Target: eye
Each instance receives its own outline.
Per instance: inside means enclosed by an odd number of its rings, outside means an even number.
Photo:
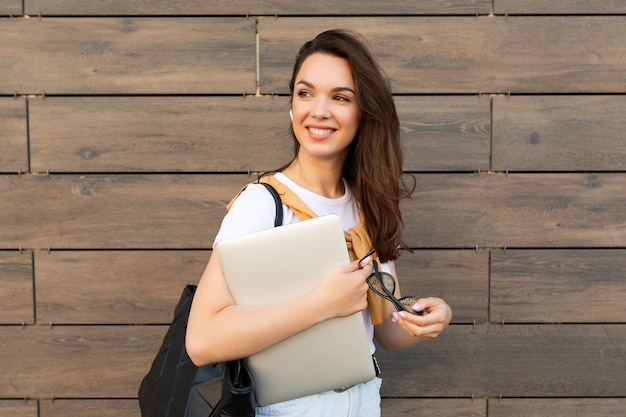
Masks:
[[[347,103],[351,102],[351,99],[348,97],[342,95],[338,95],[333,97],[334,100],[342,102],[347,102]]]
[[[305,90],[301,90],[297,92],[298,97],[310,97],[311,95],[311,93],[309,91]]]

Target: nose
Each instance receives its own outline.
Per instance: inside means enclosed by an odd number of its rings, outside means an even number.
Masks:
[[[327,100],[322,97],[317,97],[311,110],[310,115],[315,118],[322,119],[328,118],[331,116]]]

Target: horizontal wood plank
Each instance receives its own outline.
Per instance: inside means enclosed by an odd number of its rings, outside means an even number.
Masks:
[[[27,14],[60,15],[109,15],[113,9],[116,15],[255,15],[300,15],[305,14],[311,16],[320,15],[365,14],[369,15],[390,14],[488,14],[491,10],[491,0],[469,0],[462,2],[455,0],[424,0],[417,3],[407,2],[403,0],[389,0],[382,2],[371,0],[347,0],[340,2],[329,0],[321,0],[314,3],[285,0],[233,0],[225,2],[208,2],[200,0],[181,1],[157,0],[147,2],[140,0],[112,0],[96,1],[74,0],[27,0],[26,5]]]
[[[23,330],[19,327],[0,326],[0,367],[3,371],[0,375],[0,397],[28,398],[133,398],[137,396],[137,391],[142,378],[147,373],[167,330],[165,326],[28,326]]]
[[[197,283],[209,259],[210,251],[83,251],[75,252],[54,251],[48,253],[36,253],[37,318],[40,323],[121,324],[167,324],[172,320],[174,308],[185,285]]]
[[[546,96],[514,97],[509,98],[495,97],[493,103],[493,145],[492,170],[529,171],[609,171],[626,170],[626,122],[622,116],[626,113],[626,96]]]
[[[40,175],[0,176],[0,193],[7,197],[0,219],[3,233],[0,237],[0,248],[77,248],[88,249],[107,248],[186,249],[209,248],[225,212],[225,206],[243,184],[255,180],[245,175]],[[623,208],[626,203],[626,176],[622,174],[531,174],[487,175],[421,174],[416,176],[417,190],[412,199],[402,202],[406,230],[404,239],[413,248],[531,247],[625,247],[626,243]]]
[[[265,171],[275,169],[287,163],[293,157],[293,141],[289,132],[288,98],[250,97],[217,97],[207,98],[193,97],[177,98],[141,97],[91,98],[50,98],[33,101],[30,106],[31,148],[32,171],[69,172],[170,172],[184,171],[199,172]]]
[[[498,14],[602,14],[622,14],[626,13],[626,4],[620,0],[552,0],[548,1],[540,0],[494,0],[494,12]]]
[[[30,101],[29,108],[31,164],[33,172],[240,172],[273,170],[286,163],[293,157],[293,140],[289,132],[288,97],[240,97],[125,97],[51,98]],[[474,97],[395,97],[400,118],[405,158],[404,169],[408,171],[472,171],[489,166],[490,100]]]
[[[384,397],[494,397],[534,397],[538,398],[561,397],[624,397],[626,393],[626,375],[623,371],[626,366],[626,325],[452,325],[436,339],[424,342],[411,349],[390,353],[379,349],[377,356],[382,369],[384,381],[381,392]]]
[[[491,285],[490,304],[491,320],[498,322],[580,322],[585,323],[606,322],[626,323],[626,289],[624,285],[624,271],[626,271],[626,250],[517,250],[503,252],[494,250],[491,256]]]
[[[484,322],[488,320],[489,255],[487,251],[418,251],[411,253],[403,252],[400,257],[395,263],[402,294],[420,297],[438,297],[443,299],[449,304],[453,311],[453,321],[469,323],[476,322]]]
[[[409,245],[414,248],[441,247],[510,247],[626,247],[626,233],[624,208],[626,204],[626,174],[478,174],[465,175],[443,174],[417,174],[417,189],[412,199],[401,203],[405,222],[405,237]]]
[[[624,397],[625,377],[622,371],[626,365],[626,325],[453,325],[437,338],[405,351],[390,353],[381,350],[377,353],[383,370],[384,379],[382,397],[472,397],[538,397]],[[0,396],[15,397],[95,398],[133,398],[160,344],[167,326],[28,326],[23,330],[18,327],[0,327],[0,335],[5,342],[0,347],[0,364],[5,371],[0,376]]]
[[[228,93],[238,94],[255,91],[255,25],[253,19],[239,18],[170,18],[166,20],[157,18],[50,18],[46,19],[22,19],[0,22],[0,55],[6,58],[0,64],[0,94],[143,94]]]
[[[184,285],[198,281],[209,258],[210,251],[50,251],[35,253],[37,317],[39,323],[70,324],[167,324],[171,320],[173,310]],[[403,254],[396,264],[403,292],[408,295],[441,297],[447,301],[453,309],[455,322],[486,322],[488,302],[488,253],[484,251],[478,253],[453,251],[418,251]]]
[[[400,96],[395,98],[397,110],[401,125],[401,134],[403,142],[404,171],[475,171],[481,167],[485,168],[489,166],[491,111],[490,110],[490,100],[486,98],[457,96],[433,97],[414,97]]]
[[[488,416],[493,417],[528,416],[539,417],[594,417],[617,416],[623,414],[626,409],[626,398],[585,398],[579,399],[573,398],[571,399],[513,399],[489,400],[488,405]]]
[[[19,417],[39,417],[37,409],[37,401],[33,400],[8,400],[0,399],[0,415],[4,416]]]
[[[456,399],[415,399],[383,398],[381,402],[382,417],[429,417],[433,416],[452,417],[486,417],[486,400]],[[382,383],[385,384],[384,378]]]
[[[40,417],[117,417],[121,416],[128,417],[140,417],[141,415],[137,400],[130,400],[126,399],[116,400],[53,400],[55,401],[40,400]]]
[[[210,248],[221,221],[226,212],[226,205],[246,183],[254,181],[256,177],[241,175],[206,176],[197,175],[23,175],[19,176],[0,176],[0,194],[6,197],[6,204],[2,206],[0,214],[0,248],[68,248],[98,249],[107,248],[172,248],[187,249]]]
[[[626,38],[626,16],[571,17],[549,16],[521,17],[448,17],[318,18],[303,26],[301,20],[290,18],[259,18],[261,92],[286,92],[295,56],[301,45],[321,31],[334,27],[343,27],[361,32],[370,42],[396,93],[576,93],[625,92],[626,64],[626,44],[620,40]]]
[[[25,172],[29,171],[28,160],[27,135],[26,128],[27,124],[26,117],[26,105],[25,101],[21,99],[17,100],[12,98],[0,98],[0,150],[0,172],[13,172],[11,173]]]
[[[0,307],[0,324],[9,324],[34,323],[33,290],[33,277],[32,254],[28,252],[10,252],[0,251]]]

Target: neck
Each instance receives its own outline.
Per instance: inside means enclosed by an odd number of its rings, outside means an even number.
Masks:
[[[345,194],[344,184],[341,174],[341,167],[334,163],[326,163],[323,161],[304,161],[297,158],[282,172],[293,181],[299,185],[315,193],[328,198],[339,198]]]

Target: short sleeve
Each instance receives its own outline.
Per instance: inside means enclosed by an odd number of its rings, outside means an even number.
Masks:
[[[274,222],[276,214],[276,210],[274,198],[263,185],[257,184],[249,184],[239,195],[233,203],[230,209],[222,221],[220,228],[214,242],[214,246],[223,240],[256,232],[268,229],[274,227]]]

